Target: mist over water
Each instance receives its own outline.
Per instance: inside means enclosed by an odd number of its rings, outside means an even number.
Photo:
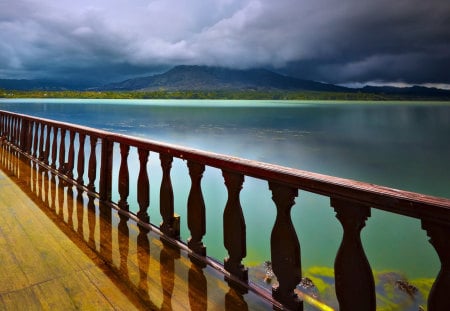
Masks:
[[[260,161],[412,191],[450,198],[450,105],[445,103],[343,103],[255,101],[194,101],[178,100],[154,101],[108,100],[0,100],[0,109],[84,125],[101,129]],[[365,250],[373,269],[387,271],[402,271],[410,277],[436,277],[439,261],[418,220],[373,209],[362,234]],[[292,210],[292,216],[301,245],[303,269],[313,266],[332,266],[342,235],[342,229],[327,198],[301,191]],[[269,241],[276,211],[266,182],[247,177],[240,195],[247,226],[247,264],[252,265],[270,259]],[[204,239],[208,254],[219,259],[226,257],[226,251],[223,246],[222,218],[227,196],[220,170],[207,167],[202,183],[207,211],[207,234]],[[186,205],[190,184],[185,161],[174,159],[172,174],[176,211],[182,218],[182,240],[190,237],[186,225]],[[150,153],[148,169],[151,183],[150,218],[155,225],[160,223],[158,194],[161,176],[158,154]],[[132,150],[129,157],[130,176],[137,176],[139,170],[136,152]],[[131,180],[130,207],[137,209],[135,186],[136,181]],[[114,167],[118,169],[120,158],[117,145],[115,149]],[[117,182],[113,186],[117,199]]]

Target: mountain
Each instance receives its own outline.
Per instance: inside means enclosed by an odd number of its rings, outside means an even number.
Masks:
[[[269,91],[274,90],[307,91],[342,92],[350,90],[344,87],[307,80],[304,80],[278,74],[268,70],[262,69],[237,70],[218,67],[198,66],[192,66],[180,65],[162,74],[139,78],[131,79],[122,82],[109,84],[99,89],[103,90],[132,91],[136,90],[147,91],[161,90],[174,91],[190,90],[194,91],[249,90]]]
[[[145,77],[131,79],[98,87],[94,87],[86,82],[79,83],[69,80],[58,81],[50,80],[10,80],[0,79],[0,89],[25,91],[29,90],[48,91],[80,90],[101,91],[157,91],[161,90],[168,91],[231,91],[294,92],[311,91],[329,93],[358,93],[363,95],[368,94],[384,99],[417,99],[450,100],[450,90],[414,86],[401,88],[384,86],[367,86],[357,89],[301,79],[283,75],[264,69],[255,69],[241,70],[218,67],[181,65],[173,68],[164,73]]]

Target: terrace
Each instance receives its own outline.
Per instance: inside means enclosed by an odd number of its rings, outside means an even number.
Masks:
[[[450,255],[447,238],[450,233],[450,200],[397,190],[369,184],[155,142],[60,122],[0,111],[1,161],[1,204],[3,220],[1,228],[2,253],[2,287],[0,301],[6,309],[62,307],[66,309],[90,308],[103,309],[188,309],[265,310],[274,308],[295,310],[310,309],[332,309],[297,288],[302,280],[300,242],[292,223],[290,212],[299,191],[307,191],[330,197],[330,203],[343,227],[343,237],[335,262],[335,286],[340,310],[376,310],[376,297],[373,273],[363,249],[360,234],[373,208],[419,219],[441,261],[441,268],[428,298],[428,310],[450,310],[450,302],[446,295],[450,289]],[[246,176],[267,181],[277,213],[270,241],[272,267],[277,281],[269,292],[249,280],[247,267],[241,264],[246,255],[246,227],[239,196]],[[202,239],[206,232],[205,206],[202,189],[202,176],[206,166],[221,169],[228,195],[223,217],[224,245],[229,255],[225,259],[208,257]],[[174,194],[171,178],[171,168],[174,157],[186,161],[191,182],[187,204],[187,219],[182,219],[174,213]],[[159,154],[162,174],[159,208],[163,220],[159,227],[151,223],[148,212],[150,184],[147,169],[149,152]],[[139,174],[130,178],[128,154],[136,152],[139,158]],[[191,236],[186,243],[180,240],[180,224],[186,220]],[[137,202],[130,202],[130,183],[137,183]],[[120,148],[120,158],[114,166],[113,147]],[[138,204],[139,210],[136,214],[130,211],[130,204]],[[115,203],[112,198],[114,190],[120,199]]]

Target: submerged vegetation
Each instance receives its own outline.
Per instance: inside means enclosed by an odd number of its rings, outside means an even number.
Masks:
[[[434,278],[423,278],[409,279],[400,272],[384,271],[374,271],[374,276],[376,295],[377,310],[390,311],[409,311],[426,310],[428,295],[434,282]],[[311,310],[338,310],[338,302],[335,293],[335,281],[333,268],[321,266],[313,266],[302,272],[303,276],[295,291],[303,300],[309,302],[305,306],[305,311]],[[250,267],[250,279],[257,284],[265,288],[270,289],[272,285],[277,283],[276,277],[273,273],[270,262],[266,261],[262,265]],[[267,278],[268,272],[273,274],[269,279]]]
[[[374,101],[393,100],[450,100],[447,98],[416,96],[412,95],[386,94],[380,94],[360,92],[329,92],[307,91],[259,91],[253,90],[231,91],[168,91],[164,90],[152,91],[76,91],[72,90],[60,91],[45,91],[41,90],[29,91],[22,91],[0,90],[0,98],[69,98],[92,99],[207,99],[211,100],[215,99],[234,100],[370,100]]]

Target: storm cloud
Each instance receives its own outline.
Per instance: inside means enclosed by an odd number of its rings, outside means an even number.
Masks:
[[[89,0],[72,1],[30,0],[0,0],[0,78],[48,78],[88,80],[99,82],[108,82],[160,72],[174,65],[185,64],[224,66],[234,68],[264,67],[302,78],[341,84],[376,82],[397,82],[416,84],[434,83],[450,84],[450,4],[448,0],[421,1],[417,0],[380,0],[376,1],[354,0],[337,1],[333,0],[162,0]]]

